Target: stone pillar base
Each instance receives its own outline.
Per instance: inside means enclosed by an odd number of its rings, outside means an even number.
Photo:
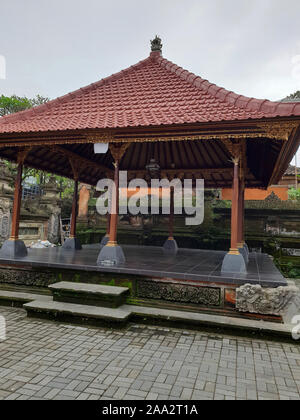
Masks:
[[[245,260],[242,254],[237,251],[235,252],[230,251],[230,252],[225,255],[222,265],[221,272],[222,274],[229,273],[237,273],[246,274],[247,272]]]
[[[27,249],[24,242],[21,240],[7,239],[3,244],[0,250],[0,258],[7,258],[11,259],[16,258],[22,258],[27,256],[28,254]]]
[[[78,238],[67,238],[62,246],[62,249],[67,250],[81,250],[82,248],[80,241]]]
[[[176,254],[178,250],[178,246],[176,240],[173,238],[168,238],[164,244],[163,247],[164,251],[171,253],[172,253]]]
[[[109,241],[109,235],[106,235],[102,237],[100,244],[101,247],[104,247]]]
[[[117,266],[124,263],[126,260],[122,249],[121,246],[117,245],[118,244],[110,245],[109,243],[106,245],[102,247],[104,248],[101,249],[97,259],[97,265],[100,266]]]
[[[243,257],[244,257],[245,262],[246,266],[249,262],[249,255],[248,248],[245,243],[243,246],[238,246],[238,250]]]

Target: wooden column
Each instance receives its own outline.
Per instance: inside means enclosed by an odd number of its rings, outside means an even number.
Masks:
[[[73,251],[82,249],[80,241],[76,236],[77,212],[78,214],[78,187],[80,171],[83,169],[79,162],[75,159],[69,157],[69,161],[72,168],[74,181],[74,186],[72,206],[71,220],[70,229],[70,233],[69,237],[64,242],[62,248],[68,252],[71,250]]]
[[[75,238],[76,236],[76,226],[77,218],[78,198],[78,179],[75,179],[74,182],[74,188],[72,206],[71,222],[70,229],[70,238]]]
[[[243,247],[245,242],[244,233],[244,194],[245,196],[244,180],[240,178],[239,183],[239,187],[238,208],[238,247],[241,248]]]
[[[170,206],[169,225],[169,236],[168,240],[173,240],[174,238],[174,189],[172,186],[170,189]]]
[[[10,240],[18,240],[19,228],[20,211],[22,194],[22,178],[23,166],[23,162],[22,160],[19,164],[18,162],[17,176],[15,182],[14,199],[13,203],[12,216],[12,220],[11,233]]]
[[[119,202],[119,167],[121,159],[130,145],[130,143],[111,143],[109,147],[112,156],[114,160],[114,181],[115,187],[112,192],[111,203],[110,225],[109,230],[109,241],[106,246],[111,247],[117,246],[117,228],[118,224]]]
[[[109,236],[110,230],[110,215],[108,212],[107,216],[106,229],[106,236]]]
[[[112,192],[112,201],[110,218],[109,235],[109,241],[107,245],[108,246],[116,246],[117,244],[117,227],[118,221],[119,199],[119,160],[115,158],[115,164],[114,179],[115,187]]]
[[[234,168],[233,182],[232,195],[232,199],[231,222],[231,245],[230,254],[239,254],[238,247],[238,240],[239,218],[239,158],[233,158]]]
[[[11,233],[10,240],[18,240],[19,232],[20,209],[21,205],[22,193],[22,180],[23,166],[26,158],[31,148],[25,148],[27,149],[20,150],[17,154],[17,161],[18,165],[17,170],[17,176],[15,182],[14,197],[12,213],[12,220]]]

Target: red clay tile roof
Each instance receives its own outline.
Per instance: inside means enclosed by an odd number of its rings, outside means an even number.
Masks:
[[[189,123],[215,122],[267,118],[282,116],[300,116],[300,102],[283,103],[244,97],[228,91],[209,82],[179,67],[161,56],[159,52],[152,52],[148,58],[133,66],[116,74],[35,108],[0,118],[0,133],[51,131],[59,130],[120,128],[130,127],[167,125]]]
[[[284,176],[291,176],[291,175],[295,176],[295,170],[296,170],[295,166],[291,165],[289,165],[289,166],[285,173],[284,172]],[[298,166],[297,169],[298,174],[300,174],[300,169]]]

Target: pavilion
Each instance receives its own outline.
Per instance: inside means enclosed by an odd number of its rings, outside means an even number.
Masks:
[[[98,179],[110,177],[118,181],[119,170],[127,170],[130,178],[148,178],[147,166],[153,158],[159,165],[162,178],[196,179],[203,178],[207,188],[233,188],[231,231],[231,247],[224,259],[222,272],[247,273],[248,250],[244,238],[244,188],[255,188],[266,189],[280,180],[299,146],[300,138],[300,102],[283,103],[244,97],[219,87],[177,66],[163,57],[161,40],[157,36],[151,43],[151,55],[132,67],[40,106],[0,118],[0,157],[18,163],[18,171],[15,187],[11,234],[0,250],[0,258],[12,259],[25,257],[27,253],[26,247],[18,236],[22,181],[22,170],[24,165],[74,179],[74,194],[70,240],[65,244],[63,252],[81,249],[76,234],[77,190],[79,181],[96,186]],[[98,264],[109,259],[116,265],[124,263],[123,251],[117,242],[117,204],[110,218],[109,239],[98,257]],[[110,150],[105,154],[95,154],[93,145],[108,142]],[[113,198],[114,204],[118,203],[118,191]],[[171,230],[169,241],[173,240]]]

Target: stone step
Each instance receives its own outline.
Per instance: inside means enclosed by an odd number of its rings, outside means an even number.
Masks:
[[[26,303],[30,302],[34,300],[43,300],[47,301],[52,300],[52,297],[47,295],[42,295],[33,293],[21,292],[14,291],[10,290],[4,290],[0,289],[0,305],[6,306],[17,307],[22,307],[24,303]]]
[[[70,282],[62,281],[48,286],[52,293],[54,301],[72,303],[83,305],[95,306],[112,308],[116,308],[124,304],[129,293],[129,289],[126,287],[122,287],[101,285],[82,283]]]
[[[36,300],[32,302],[24,304],[23,307],[26,310],[29,317],[54,320],[68,322],[80,323],[80,324],[96,326],[122,326],[126,324],[131,313],[124,305],[122,308],[108,308],[77,304],[54,301],[48,301]]]
[[[126,305],[116,309],[51,301],[37,300],[23,305],[29,317],[81,324],[85,326],[89,325],[99,327],[124,327],[129,321],[145,324],[164,325],[179,328],[193,328],[201,331],[203,330],[212,331],[220,333],[236,333],[247,336],[255,334],[259,337],[273,337],[281,338],[295,343],[291,335],[293,325],[269,322],[227,317],[207,314],[157,308]]]

